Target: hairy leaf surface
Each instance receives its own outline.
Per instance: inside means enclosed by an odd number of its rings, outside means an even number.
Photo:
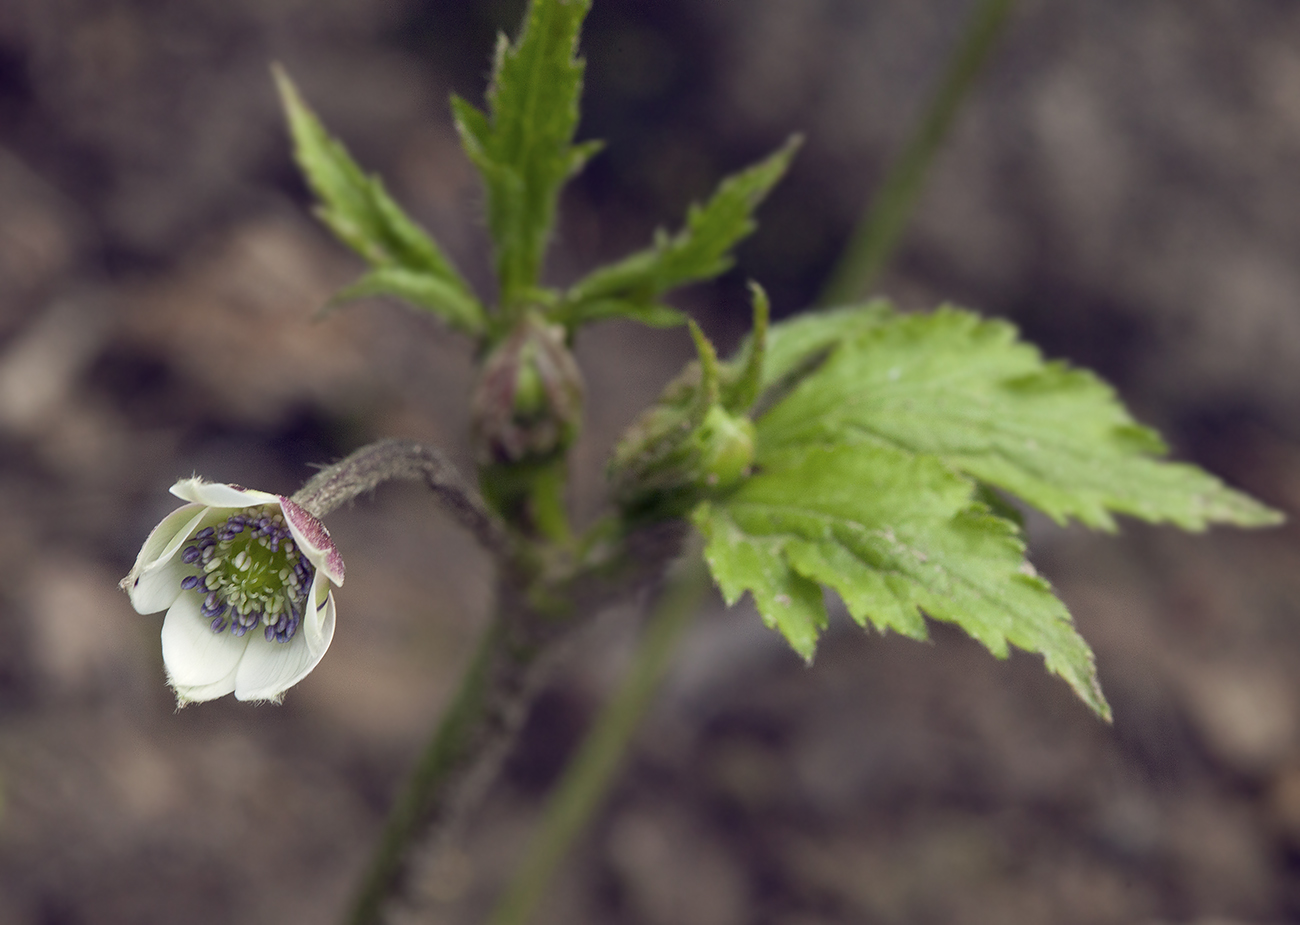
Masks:
[[[561,187],[598,149],[598,143],[571,144],[579,121],[579,103],[584,65],[576,56],[578,37],[591,0],[531,0],[521,35],[513,45],[502,36],[498,44],[492,81],[487,94],[488,115],[461,98],[453,98],[453,109],[462,144],[484,179],[488,202],[488,222],[495,244],[503,304],[511,305],[526,298],[536,286]]]

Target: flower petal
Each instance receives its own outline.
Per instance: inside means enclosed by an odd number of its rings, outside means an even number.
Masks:
[[[177,555],[185,541],[197,530],[206,512],[202,506],[188,503],[169,514],[154,530],[146,541],[132,570],[122,582],[134,608],[143,615],[168,608],[180,592],[179,584],[184,574],[193,569],[183,563]]]
[[[267,642],[261,635],[253,639],[239,665],[234,693],[238,700],[269,700],[278,702],[286,691],[312,671],[322,658],[332,639],[335,622],[335,613],[332,594],[328,594],[318,633],[299,632],[287,643]]]
[[[256,505],[279,502],[280,496],[231,484],[206,482],[199,477],[178,480],[170,489],[171,493],[185,500],[213,507],[240,508]]]
[[[189,703],[201,702],[218,698],[233,692],[235,688],[235,681],[238,665],[231,669],[226,677],[210,684],[200,685],[183,685],[173,682],[171,684],[177,698],[178,706],[184,706]]]
[[[308,598],[307,611],[304,615],[302,630],[307,636],[309,646],[323,651],[329,644],[325,627],[327,622],[333,623],[334,605],[332,594],[329,588],[329,584],[322,571],[317,571]],[[333,632],[331,625],[329,633]]]
[[[177,508],[170,513],[152,530],[141,549],[132,571],[138,572],[169,553],[167,551],[170,546],[172,553],[178,547],[176,538],[186,536],[188,523],[201,513],[200,505],[189,503]]]
[[[344,578],[344,562],[323,523],[290,499],[281,496],[277,498],[296,543],[318,571],[323,571],[334,584],[342,586]]]
[[[210,627],[211,619],[201,616],[202,596],[195,592],[182,592],[170,608],[162,626],[162,651],[169,682],[179,693],[184,689],[214,685],[228,678],[245,655],[252,634],[239,639],[229,632],[213,633]]]

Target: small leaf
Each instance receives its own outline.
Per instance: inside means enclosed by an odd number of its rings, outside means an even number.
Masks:
[[[819,444],[882,443],[937,457],[954,468],[1015,495],[1061,523],[1072,517],[1093,528],[1114,530],[1114,512],[1197,531],[1215,522],[1254,526],[1278,523],[1280,515],[1194,466],[1160,460],[1166,447],[1155,432],[1137,425],[1106,384],[1087,372],[1044,361],[1034,347],[1019,340],[1014,326],[947,307],[929,315],[877,316],[835,348],[829,359],[759,420],[759,438],[764,449]],[[770,356],[785,349],[776,326]]]
[[[495,245],[503,304],[514,305],[527,301],[527,292],[536,287],[561,187],[599,148],[599,142],[572,145],[579,118],[579,103],[584,65],[576,56],[578,37],[591,0],[531,0],[520,37],[512,44],[502,36],[498,43],[492,82],[487,95],[488,115],[461,99],[453,98],[453,112],[463,146],[484,179],[488,202],[488,223]]]
[[[658,302],[641,302],[616,298],[600,299],[582,303],[581,322],[586,323],[617,318],[623,318],[656,328],[670,328],[685,324],[688,318],[683,312]],[[570,327],[577,323],[572,313],[567,310],[567,306],[562,306],[556,310],[556,321]]]
[[[749,285],[753,310],[753,320],[750,333],[747,338],[745,348],[738,359],[730,363],[726,367],[731,374],[724,388],[724,405],[729,412],[749,413],[759,395],[766,358],[770,317],[770,303],[765,291],[758,283],[751,281]]]
[[[392,200],[377,177],[367,176],[338,141],[330,137],[314,113],[308,108],[284,71],[277,66],[273,70],[287,116],[298,163],[319,202],[317,214],[342,242],[356,252],[386,279],[406,278],[406,289],[413,290],[413,277],[427,278],[424,289],[441,288],[447,296],[415,303],[433,311],[450,324],[476,335],[486,327],[486,314],[467,283],[442,252],[438,245]],[[408,298],[396,283],[381,291]],[[353,298],[347,290],[339,298]]]
[[[723,180],[710,200],[702,206],[694,205],[689,210],[685,227],[674,236],[659,231],[652,246],[594,271],[567,292],[557,318],[571,327],[597,318],[591,308],[613,300],[628,306],[654,304],[669,291],[687,284],[712,279],[729,269],[733,262],[731,250],[756,228],[753,213],[785,171],[802,141],[796,136],[765,160]]]
[[[1091,651],[1074,630],[1066,609],[1024,559],[1024,549],[1017,526],[992,514],[975,500],[973,482],[934,459],[887,446],[866,444],[807,447],[769,452],[760,445],[759,472],[728,497],[698,506],[692,518],[706,538],[705,557],[729,604],[749,590],[765,622],[781,631],[800,654],[810,659],[825,616],[816,587],[821,583],[838,592],[855,620],[923,639],[927,632],[920,613],[959,625],[998,657],[1006,657],[1010,645],[1043,655],[1048,670],[1061,676],[1092,709],[1109,720],[1109,710],[1097,684]]]
[[[478,333],[482,321],[481,306],[457,288],[434,275],[395,267],[381,267],[367,273],[354,283],[335,295],[332,304],[356,299],[383,295],[397,297],[419,307],[425,308],[442,318],[453,327],[472,333]]]

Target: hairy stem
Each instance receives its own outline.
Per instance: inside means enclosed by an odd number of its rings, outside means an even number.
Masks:
[[[437,449],[409,440],[385,439],[365,446],[338,462],[324,468],[304,485],[291,499],[318,518],[391,480],[423,480],[456,520],[474,535],[486,550],[503,560],[511,560],[517,551],[505,526],[447,458]]]
[[[537,550],[511,533],[440,451],[411,441],[385,440],[365,447],[318,473],[291,499],[319,517],[390,480],[423,480],[455,517],[498,559],[495,615],[449,706],[391,811],[383,835],[353,902],[347,921],[353,925],[383,922],[396,907],[418,903],[415,873],[418,857],[435,855],[457,837],[491,785],[565,639],[607,605],[655,580],[680,548],[686,525],[681,522],[659,524],[630,533],[608,536],[588,549],[583,562],[569,562],[561,556],[560,567],[539,566]]]
[[[846,304],[865,295],[893,254],[922,191],[927,173],[1015,6],[1015,0],[980,0],[935,92],[899,157],[891,165],[876,196],[855,230],[818,300],[820,305]]]

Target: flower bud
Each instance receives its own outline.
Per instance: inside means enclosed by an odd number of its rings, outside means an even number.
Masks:
[[[718,405],[714,405],[708,411],[703,422],[693,437],[698,448],[699,461],[705,484],[712,489],[725,490],[735,486],[748,475],[753,464],[755,449],[755,429],[753,423],[743,416],[733,416]]]
[[[617,447],[609,469],[616,499],[627,510],[673,516],[708,492],[728,490],[748,476],[755,456],[755,428],[743,411],[731,413],[723,400],[723,371],[712,346],[693,323],[691,329],[700,358],[667,386],[659,402],[637,419]]]
[[[582,376],[565,341],[565,330],[531,313],[522,318],[510,334],[491,352],[484,364],[472,405],[473,435],[479,462],[484,465],[509,464],[551,457],[562,453],[575,440],[580,428],[584,394]]]

